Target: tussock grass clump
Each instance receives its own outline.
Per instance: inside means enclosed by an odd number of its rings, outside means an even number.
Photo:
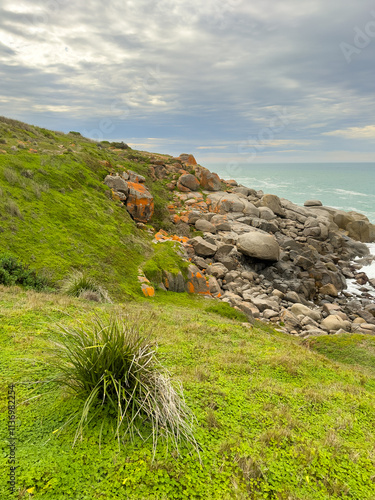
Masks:
[[[62,292],[68,295],[81,298],[88,300],[93,300],[99,302],[112,302],[107,290],[103,287],[97,284],[93,278],[82,272],[76,271],[66,278],[62,283]]]
[[[198,448],[192,432],[193,415],[185,403],[181,388],[176,390],[173,386],[168,373],[156,358],[156,347],[147,334],[142,333],[140,324],[128,317],[113,316],[109,320],[103,321],[97,318],[91,323],[72,328],[62,328],[61,340],[57,347],[58,359],[57,363],[61,371],[61,376],[57,379],[60,383],[67,386],[79,397],[85,399],[82,412],[74,416],[79,419],[74,442],[82,437],[85,427],[99,415],[114,416],[117,422],[113,432],[120,442],[127,436],[132,440],[137,435],[146,440],[152,437],[154,454],[159,436],[163,437],[177,449],[180,441],[184,440]]]

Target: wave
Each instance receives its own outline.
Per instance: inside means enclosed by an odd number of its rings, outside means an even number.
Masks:
[[[368,197],[374,197],[375,195],[369,194],[364,193],[355,191],[347,190],[338,188],[334,188],[336,189],[328,190],[327,191],[340,194],[347,195],[349,194],[350,195]]]

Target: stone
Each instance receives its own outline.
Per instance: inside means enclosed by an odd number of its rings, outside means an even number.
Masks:
[[[130,182],[141,183],[145,183],[146,180],[145,177],[133,171],[129,170],[128,173],[129,178],[128,176]]]
[[[220,191],[221,187],[221,181],[219,176],[215,173],[213,173],[206,169],[202,169],[200,175],[200,180],[199,178],[200,185],[202,188],[208,191]]]
[[[210,222],[215,225],[216,229],[219,231],[231,231],[231,225],[226,215],[215,215],[211,218]]]
[[[211,275],[219,279],[222,279],[228,272],[228,270],[224,264],[220,263],[215,263],[207,267],[206,272],[207,275]]]
[[[302,269],[307,270],[313,267],[314,265],[314,263],[309,259],[301,255],[298,255],[294,260],[294,265],[295,265],[302,268]]]
[[[280,254],[280,248],[274,236],[258,231],[253,231],[239,236],[237,243],[237,247],[240,252],[245,255],[262,260],[271,261],[278,261]]]
[[[211,294],[212,295],[217,298],[220,298],[223,294],[223,293],[217,280],[214,276],[209,276],[208,281],[209,290]]]
[[[195,226],[197,230],[204,232],[216,233],[216,229],[215,225],[208,221],[203,219],[200,219],[195,222]]]
[[[317,206],[322,206],[322,202],[318,200],[308,200],[304,202],[304,206],[308,207]]]
[[[205,295],[209,295],[210,293],[208,280],[204,277],[198,268],[194,264],[190,264],[188,268],[188,279],[186,285],[186,292],[191,293]]]
[[[276,218],[276,217],[275,213],[269,208],[260,206],[258,210],[259,210],[259,218],[267,220],[272,220]]]
[[[281,321],[282,321],[287,325],[290,327],[297,328],[295,327],[300,327],[300,321],[292,312],[288,310],[285,310],[281,312],[280,317]]]
[[[128,183],[120,176],[116,175],[116,176],[107,175],[104,180],[104,184],[105,184],[109,187],[115,191],[121,192],[127,195],[129,191]]]
[[[251,298],[250,300],[252,304],[254,304],[259,310],[261,312],[265,311],[266,309],[270,309],[275,311],[277,312],[279,311],[279,307],[278,303],[268,298],[254,297],[248,297],[248,296],[245,291],[243,294],[244,299],[249,300],[249,298]]]
[[[270,319],[275,317],[278,316],[278,312],[271,309],[265,309],[262,314],[265,319]]]
[[[349,223],[346,227],[350,237],[355,240],[365,243],[370,243],[375,241],[375,225],[372,224],[365,220],[356,220]]]
[[[176,292],[177,293],[181,293],[185,292],[185,280],[181,272],[177,274],[171,274],[173,273],[167,271],[163,271],[163,283],[165,287],[168,291]]]
[[[154,204],[153,197],[144,184],[137,183],[131,182],[127,182],[128,188],[128,196],[126,204],[126,207],[129,213],[135,221],[140,222],[146,222],[150,220],[154,212]]]
[[[264,194],[260,201],[260,206],[266,207],[270,209],[275,214],[280,216],[284,216],[285,212],[281,204],[280,198],[278,196],[270,194]]]
[[[323,312],[327,313],[328,314],[336,314],[336,312],[341,310],[341,308],[338,304],[332,303],[326,303],[324,304],[323,305]]]
[[[242,311],[247,317],[250,323],[254,323],[254,317],[260,317],[259,316],[259,312],[254,309],[251,304],[245,301],[241,302],[237,304],[238,309]],[[258,316],[254,315],[258,312]]]
[[[293,314],[297,316],[300,315],[306,316],[310,318],[315,321],[320,321],[321,319],[321,313],[317,310],[313,310],[306,306],[300,303],[294,303],[290,309],[290,310]]]
[[[191,154],[180,154],[179,158],[182,162],[186,164],[186,165],[193,166],[197,165],[197,163],[193,155]]]
[[[351,326],[349,321],[347,321],[343,320],[340,316],[336,315],[328,315],[321,323],[321,328],[327,331],[336,330],[342,329],[348,332],[350,332]]]
[[[298,303],[298,305],[301,301],[301,300],[297,292],[293,291],[288,291],[285,295],[285,300],[289,302]]]
[[[196,254],[204,257],[208,256],[212,256],[216,253],[217,249],[217,246],[206,241],[200,236],[199,236],[189,240],[189,242],[193,247]]]
[[[333,297],[337,297],[338,295],[338,291],[336,287],[332,283],[328,283],[319,288],[319,293],[321,293],[323,295],[328,295]]]
[[[179,177],[177,186],[179,190],[184,191],[197,191],[199,187],[199,182],[197,178],[194,175],[190,174],[184,174]]]

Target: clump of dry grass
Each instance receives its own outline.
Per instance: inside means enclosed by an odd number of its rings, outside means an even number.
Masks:
[[[157,360],[155,344],[149,340],[149,336],[142,333],[139,323],[128,317],[115,316],[106,321],[98,319],[88,324],[72,328],[62,327],[59,342],[56,346],[58,356],[55,362],[62,372],[57,382],[70,388],[75,394],[84,399],[83,411],[75,417],[79,419],[74,442],[83,436],[84,428],[105,410],[110,415],[116,415],[116,423],[114,432],[119,442],[127,436],[132,439],[137,435],[146,440],[152,437],[154,454],[159,437],[163,437],[177,449],[181,440],[188,441],[198,452],[198,445],[193,435],[192,426],[194,418],[184,400],[181,387],[175,388],[168,373]],[[145,438],[145,423],[150,424],[151,430]]]
[[[79,271],[75,271],[62,282],[61,291],[68,295],[94,301],[111,303],[112,301],[106,289],[102,286],[98,285],[96,281],[85,273]]]

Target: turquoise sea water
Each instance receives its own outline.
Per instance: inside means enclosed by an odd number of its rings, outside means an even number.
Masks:
[[[325,205],[349,211],[353,210],[365,214],[371,222],[375,224],[375,163],[325,163],[275,164],[253,164],[246,165],[242,164],[234,165],[223,163],[205,165],[212,171],[217,172],[223,179],[234,179],[239,183],[251,188],[284,197],[295,203],[302,205],[307,199],[319,199]]]

